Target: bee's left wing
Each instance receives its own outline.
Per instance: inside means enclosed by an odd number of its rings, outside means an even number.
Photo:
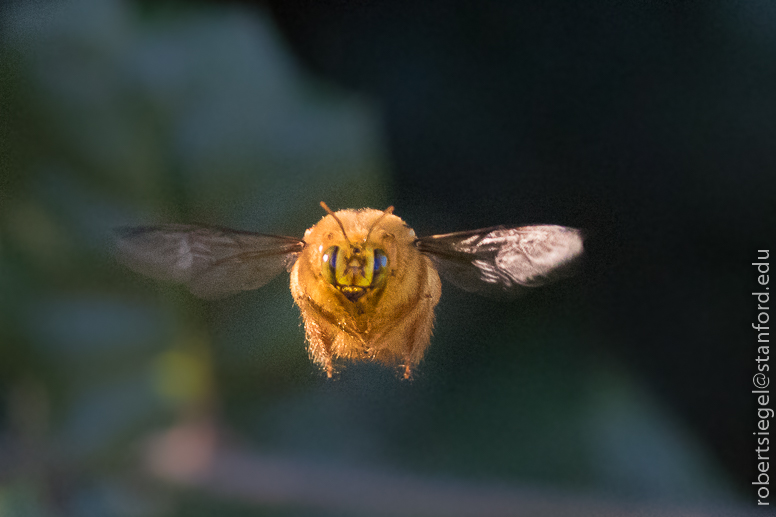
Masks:
[[[552,225],[535,225],[519,227],[495,227],[419,238],[414,242],[417,248],[433,259],[443,277],[455,285],[467,291],[493,295],[509,295],[518,294],[527,287],[536,287],[568,275],[575,261],[581,256],[583,249],[581,231],[571,228]]]
[[[158,226],[122,228],[116,231],[117,259],[131,269],[152,278],[185,284],[194,295],[208,299],[215,299],[242,291],[256,289],[267,283],[285,269],[289,269],[304,246],[304,242],[295,238],[254,233],[200,225],[171,224]]]

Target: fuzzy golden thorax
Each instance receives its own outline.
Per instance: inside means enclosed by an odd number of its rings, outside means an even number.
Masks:
[[[371,360],[386,364],[403,365],[405,377],[409,377],[413,366],[420,362],[429,343],[433,322],[433,311],[441,296],[441,285],[438,275],[429,258],[420,253],[414,244],[415,232],[389,210],[360,209],[331,212],[304,234],[305,246],[291,270],[291,291],[303,317],[311,358],[332,376],[334,359]]]

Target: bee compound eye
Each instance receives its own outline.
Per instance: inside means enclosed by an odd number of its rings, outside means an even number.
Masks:
[[[373,273],[372,286],[376,285],[383,281],[387,272],[388,260],[387,256],[384,250],[380,249],[374,249],[374,260]]]
[[[339,246],[332,246],[327,249],[322,256],[321,263],[321,271],[323,276],[332,284],[336,284],[336,271],[337,259],[339,251]]]
[[[374,252],[374,272],[379,273],[383,269],[387,267],[388,260],[386,255],[384,251],[380,249],[376,249]]]

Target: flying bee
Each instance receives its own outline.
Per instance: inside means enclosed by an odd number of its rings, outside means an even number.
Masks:
[[[232,230],[211,226],[176,224],[119,229],[117,243],[119,261],[143,275],[184,284],[195,295],[209,300],[260,287],[285,270],[290,271],[290,289],[303,319],[310,358],[331,378],[338,360],[369,361],[398,366],[408,380],[430,344],[435,308],[441,296],[440,275],[464,290],[486,294],[516,294],[526,288],[537,287],[564,275],[583,251],[581,231],[551,224],[517,227],[502,226],[419,238],[401,218],[393,214],[393,208],[331,211],[325,203],[321,202],[328,215],[305,232],[303,239]]]

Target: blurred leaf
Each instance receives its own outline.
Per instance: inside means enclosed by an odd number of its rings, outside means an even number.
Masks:
[[[2,119],[14,156],[0,167],[0,356],[3,360],[1,391],[32,394],[22,386],[38,386],[39,398],[10,396],[9,439],[25,444],[35,434],[43,457],[38,465],[52,477],[70,477],[58,496],[65,513],[75,515],[155,515],[171,511],[167,503],[154,504],[155,489],[134,493],[127,482],[112,475],[123,470],[135,444],[165,423],[213,412],[218,393],[228,407],[252,408],[265,392],[276,394],[301,387],[294,377],[311,373],[286,279],[272,283],[260,300],[251,294],[208,307],[175,289],[154,285],[117,266],[111,256],[110,230],[117,225],[191,220],[298,236],[321,215],[317,202],[325,198],[331,205],[384,205],[384,180],[377,118],[370,104],[312,80],[292,61],[262,14],[238,9],[183,9],[163,18],[138,16],[130,3],[114,0],[73,0],[55,3],[19,2],[4,10],[2,38],[2,108],[20,116]],[[0,494],[0,513],[45,514],[46,474],[24,486],[11,485]],[[211,331],[223,348],[213,354]],[[230,391],[235,385],[247,388],[244,396]],[[44,425],[29,424],[39,412]],[[226,381],[227,390],[218,390],[217,381]]]

